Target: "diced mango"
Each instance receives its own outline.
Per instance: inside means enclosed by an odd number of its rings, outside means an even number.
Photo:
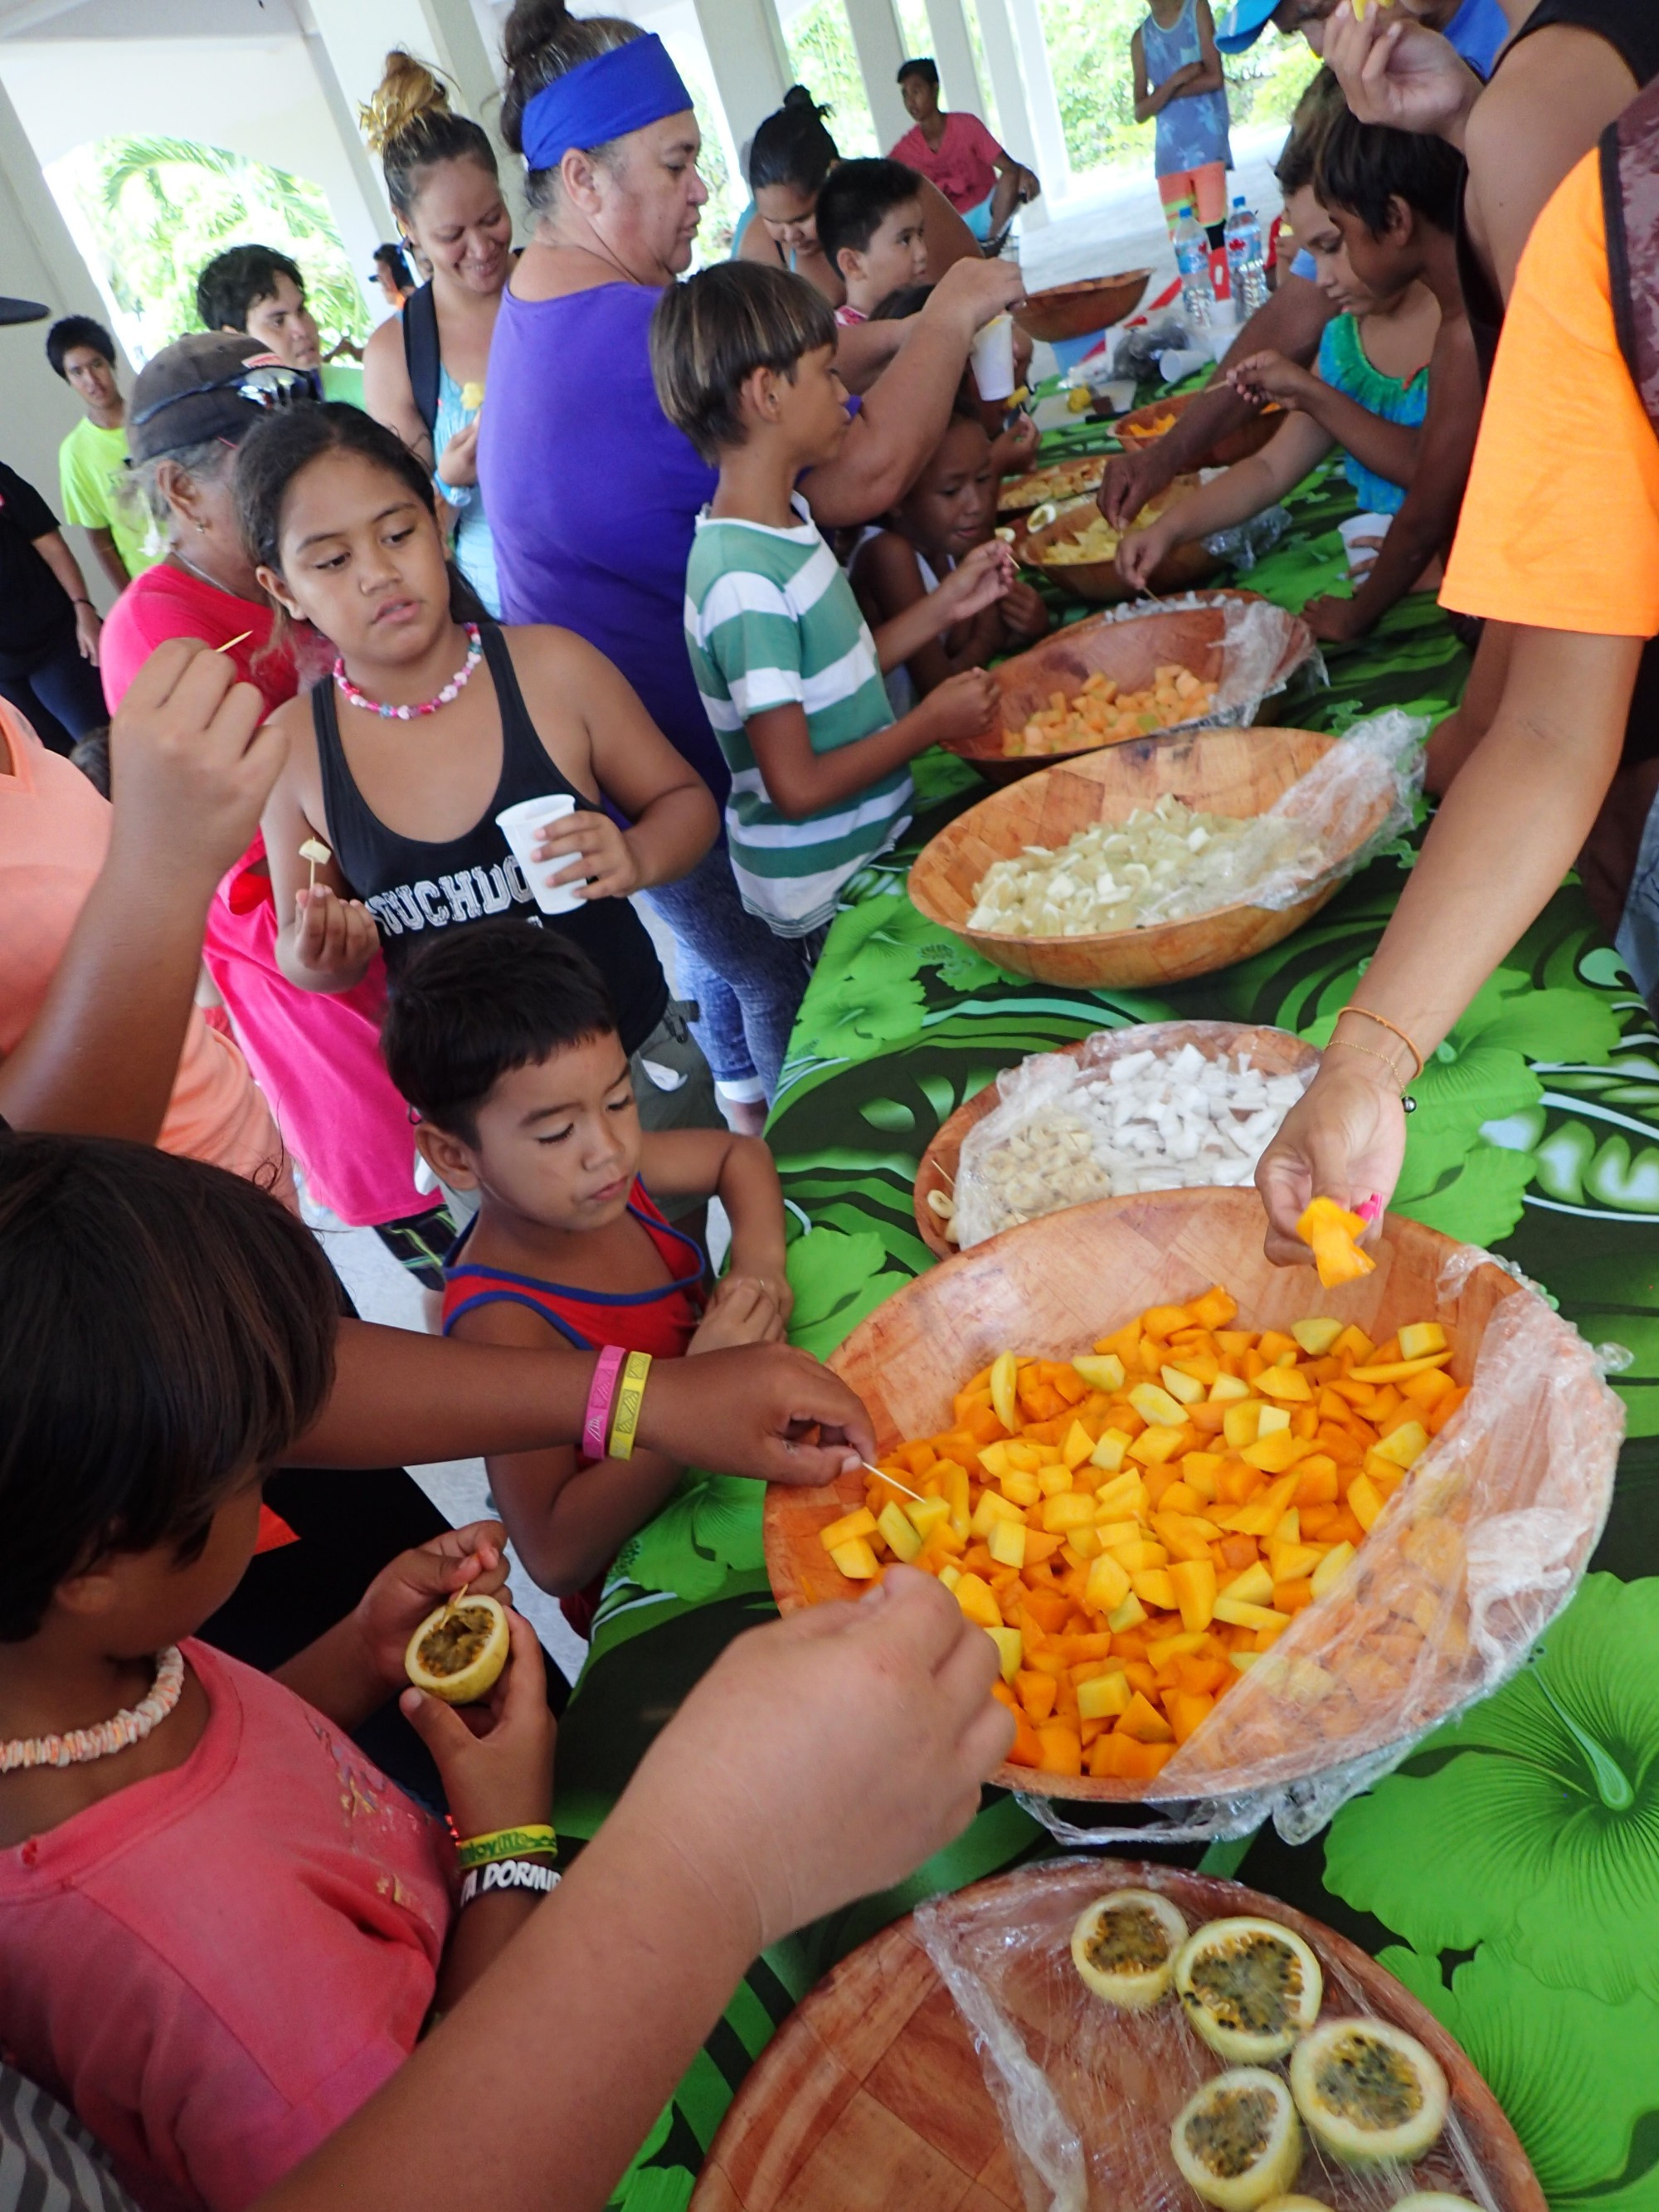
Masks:
[[[1083,1599],[1085,1607],[1097,1613],[1109,1614],[1130,1593],[1131,1584],[1128,1572],[1109,1553],[1103,1553],[1091,1562]]]
[[[975,1572],[962,1573],[953,1593],[963,1614],[980,1626],[988,1629],[1003,1626],[1002,1614],[994,1593],[985,1580]]]
[[[986,1629],[998,1651],[1000,1668],[1002,1680],[1011,1685],[1014,1682],[1022,1661],[1024,1651],[1024,1638],[1018,1628],[1000,1625]]]
[[[1145,1607],[1132,1590],[1107,1616],[1109,1627],[1116,1634],[1143,1625],[1148,1617]]]
[[[1159,1466],[1183,1451],[1191,1439],[1191,1431],[1183,1424],[1180,1427],[1148,1426],[1129,1448],[1129,1457],[1146,1468]]]
[[[1201,1560],[1177,1560],[1167,1571],[1185,1630],[1191,1632],[1207,1630],[1213,1614],[1217,1596],[1217,1576],[1213,1562],[1207,1559]]]
[[[1028,1532],[1024,1522],[1000,1522],[993,1527],[988,1540],[988,1547],[993,1558],[1000,1565],[1018,1570],[1024,1565],[1027,1547]]]
[[[842,1575],[848,1579],[858,1581],[873,1579],[878,1572],[878,1562],[866,1538],[860,1535],[848,1539],[832,1548],[830,1557]]]
[[[1363,1529],[1368,1533],[1382,1512],[1385,1501],[1370,1477],[1362,1472],[1349,1484],[1346,1504]]]
[[[1176,1595],[1167,1569],[1158,1566],[1131,1574],[1131,1582],[1134,1593],[1145,1605],[1160,1610],[1173,1612],[1177,1609]]]
[[[1090,1455],[1090,1462],[1096,1468],[1114,1473],[1121,1468],[1123,1459],[1132,1440],[1127,1433],[1115,1427],[1109,1427],[1103,1433]]]
[[[878,1526],[876,1516],[866,1508],[860,1508],[830,1524],[820,1532],[820,1540],[832,1554],[838,1547],[857,1539],[866,1539],[876,1532]]]
[[[1297,1235],[1311,1248],[1322,1286],[1331,1287],[1372,1273],[1376,1263],[1355,1242],[1367,1225],[1359,1215],[1348,1212],[1327,1197],[1315,1197],[1297,1223]]]
[[[1079,1684],[1077,1692],[1079,1717],[1085,1720],[1117,1719],[1128,1707],[1133,1694],[1125,1673],[1119,1668]]]
[[[1072,1363],[1078,1374],[1091,1388],[1110,1395],[1121,1391],[1126,1378],[1123,1361],[1115,1354],[1097,1352],[1076,1357]]]
[[[1267,1549],[1268,1569],[1274,1584],[1297,1580],[1311,1575],[1322,1560],[1323,1553],[1320,1547],[1295,1542],[1270,1541]]]
[[[1452,1357],[1451,1351],[1446,1350],[1412,1359],[1379,1363],[1351,1370],[1350,1380],[1378,1386],[1400,1383],[1443,1366]]]
[[[1413,1419],[1393,1429],[1374,1449],[1376,1456],[1392,1462],[1401,1468],[1409,1468],[1427,1448],[1429,1439],[1426,1429]]]
[[[1104,1517],[1137,1515],[1147,1508],[1147,1494],[1144,1480],[1138,1469],[1129,1468],[1096,1487],[1095,1493],[1099,1516]]]
[[[1121,1733],[1146,1744],[1172,1741],[1174,1732],[1168,1720],[1150,1702],[1141,1692],[1136,1690],[1132,1694],[1127,1705],[1116,1724]]]
[[[1163,1382],[1167,1394],[1181,1406],[1184,1407],[1203,1400],[1206,1395],[1206,1384],[1173,1364],[1165,1364],[1161,1371]]]
[[[981,1469],[1000,1480],[1009,1472],[1012,1465],[1009,1443],[1006,1439],[994,1442],[979,1449],[977,1455]]]
[[[1051,1722],[1036,1729],[1040,1750],[1037,1771],[1052,1774],[1078,1776],[1083,1771],[1082,1746],[1079,1731],[1068,1722]]]
[[[925,1540],[940,1525],[948,1522],[950,1510],[948,1502],[942,1498],[926,1497],[904,1503],[902,1509],[916,1532]]]
[[[1024,1516],[1021,1509],[994,1491],[988,1489],[983,1492],[969,1519],[968,1534],[983,1540],[998,1522],[1006,1521],[1015,1522],[1024,1525]]]
[[[1215,1618],[1231,1625],[1256,1630],[1269,1629],[1278,1633],[1286,1624],[1289,1617],[1269,1608],[1234,1599],[1230,1594],[1224,1594],[1216,1601]]]
[[[1263,1604],[1271,1597],[1273,1578],[1266,1565],[1258,1560],[1248,1567],[1228,1585],[1223,1595],[1236,1602]]]
[[[1431,1322],[1408,1324],[1399,1329],[1399,1341],[1402,1359],[1410,1361],[1447,1349],[1447,1340],[1444,1330],[1441,1324]]]
[[[1127,1393],[1129,1404],[1149,1426],[1180,1428],[1184,1419],[1182,1404],[1165,1390],[1150,1382],[1134,1385]]]
[[[1016,1356],[1011,1352],[1005,1352],[994,1361],[990,1372],[989,1383],[993,1407],[1004,1429],[1012,1433],[1020,1426],[1017,1403],[1018,1365]]]
[[[1356,1556],[1355,1547],[1345,1541],[1332,1546],[1311,1575],[1311,1586],[1315,1600],[1322,1599],[1340,1577],[1351,1560]]]
[[[1312,1359],[1329,1354],[1342,1333],[1344,1325],[1338,1320],[1328,1317],[1311,1317],[1292,1324],[1291,1334],[1303,1351]]]
[[[907,1564],[914,1562],[922,1547],[922,1540],[906,1514],[896,1501],[885,1506],[878,1518],[878,1528],[896,1558]]]
[[[1069,1469],[1074,1468],[1088,1460],[1095,1448],[1095,1440],[1079,1420],[1073,1419],[1061,1448],[1062,1462]]]
[[[1085,1492],[1069,1492],[1043,1499],[1039,1510],[1042,1530],[1051,1533],[1060,1533],[1093,1524],[1097,1510],[1095,1499]]]

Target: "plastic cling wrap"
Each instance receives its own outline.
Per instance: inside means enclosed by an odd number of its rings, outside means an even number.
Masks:
[[[1101,624],[1118,626],[1133,622],[1222,606],[1224,616],[1217,696],[1210,714],[1181,727],[1249,726],[1256,723],[1262,701],[1282,691],[1298,666],[1309,666],[1321,687],[1329,681],[1322,657],[1316,649],[1307,661],[1290,665],[1301,623],[1270,601],[1241,593],[1193,594],[1130,601],[1102,613]]]
[[[1257,1158],[1314,1073],[1316,1054],[1286,1033],[1218,1024],[1181,1023],[1137,1026],[1094,1034],[1079,1054],[1037,1054],[998,1076],[999,1106],[968,1132],[955,1177],[955,1227],[965,1249],[1019,1222],[1099,1197],[1203,1184],[1242,1185],[1250,1181]]]
[[[1535,1293],[1523,1289],[1498,1304],[1480,1340],[1470,1395],[1389,1499],[1344,1575],[1323,1599],[1303,1611],[1162,1770],[1154,1799],[1172,1826],[1079,1829],[1036,1796],[1020,1801],[1060,1839],[1078,1844],[1247,1835],[1270,1818],[1289,1842],[1306,1841],[1347,1801],[1393,1768],[1425,1733],[1496,1689],[1516,1670],[1579,1582],[1608,1512],[1625,1415],[1595,1350]],[[1439,1288],[1449,1298],[1487,1255],[1460,1249],[1449,1261]]]
[[[1413,2165],[1344,2166],[1306,2138],[1299,2171],[1286,2188],[1340,2212],[1383,2212],[1410,2191],[1443,2191],[1500,2212],[1541,2198],[1493,2101],[1424,2011],[1379,1968],[1319,1924],[1230,1882],[1133,1863],[1059,1861],[923,1905],[915,1915],[916,1934],[970,2029],[987,2084],[1001,2120],[1030,2212],[1199,2212],[1199,2201],[1176,2168],[1170,2144],[1173,2120],[1193,2094],[1226,2067],[1189,2027],[1173,1994],[1146,2011],[1128,2011],[1104,2002],[1085,1986],[1070,1956],[1071,1931],[1087,1904],[1113,1889],[1156,1890],[1173,1901],[1193,1931],[1211,1919],[1247,1913],[1277,1920],[1311,1945],[1324,1978],[1323,2016],[1384,2018],[1425,2045],[1453,2086],[1451,2110],[1437,2143]],[[1284,2079],[1286,2059],[1271,2066]]]

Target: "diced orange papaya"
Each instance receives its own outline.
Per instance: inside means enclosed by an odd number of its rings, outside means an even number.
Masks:
[[[1310,1578],[1299,1577],[1274,1583],[1271,1609],[1282,1613],[1292,1614],[1314,1602],[1314,1595]]]
[[[1056,1675],[1033,1667],[1017,1671],[1014,1686],[1018,1700],[1033,1722],[1041,1724],[1053,1715],[1058,1692]]]
[[[1168,1719],[1139,1689],[1132,1696],[1128,1707],[1115,1725],[1118,1732],[1147,1744],[1168,1741],[1173,1738],[1173,1730]]]
[[[1075,1724],[1053,1721],[1036,1730],[1039,1748],[1038,1771],[1065,1776],[1078,1776],[1083,1772],[1083,1754],[1080,1735]]]
[[[1214,1708],[1214,1698],[1209,1695],[1182,1690],[1170,1692],[1164,1702],[1176,1743],[1184,1742]]]

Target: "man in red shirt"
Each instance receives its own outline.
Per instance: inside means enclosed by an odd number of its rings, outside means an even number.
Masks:
[[[964,217],[975,237],[983,241],[1001,237],[1019,205],[1036,197],[1041,188],[1036,174],[1009,155],[979,118],[969,112],[941,112],[938,68],[931,58],[906,60],[897,77],[903,101],[915,125],[891,149],[891,157],[925,175]]]

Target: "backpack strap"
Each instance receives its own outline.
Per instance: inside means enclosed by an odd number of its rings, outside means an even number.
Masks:
[[[441,368],[438,325],[430,279],[410,294],[403,306],[402,319],[404,356],[414,404],[430,435],[434,434],[439,400]]]
[[[1659,80],[1639,95],[1602,136],[1600,155],[1612,303],[1620,348],[1644,407],[1659,432]]]

